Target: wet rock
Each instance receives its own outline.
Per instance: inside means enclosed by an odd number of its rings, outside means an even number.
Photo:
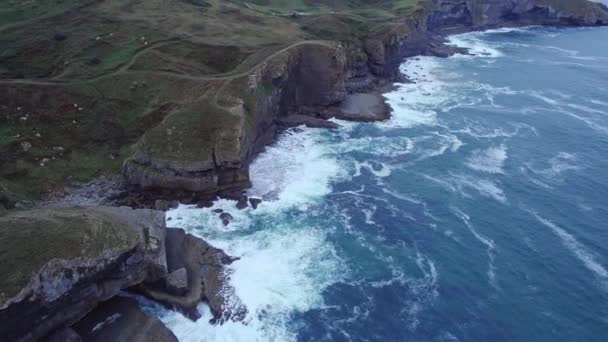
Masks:
[[[221,212],[220,219],[223,221],[221,222],[225,225],[224,226],[230,225],[228,224],[233,220],[233,216],[230,214],[226,212],[222,213]]]
[[[219,214],[223,212],[223,210],[219,208],[217,209],[212,210],[212,212],[217,213]]]
[[[158,342],[178,342],[176,336],[159,320],[142,311],[136,300],[130,298],[117,296],[103,303],[89,313],[82,319],[73,325],[73,329],[87,342],[147,342],[151,341]]]
[[[262,199],[258,198],[249,198],[249,201],[251,205],[254,209],[257,209],[259,204],[262,202]]]
[[[238,201],[244,194],[244,191],[240,189],[228,189],[230,190],[225,190],[220,192],[219,195],[221,198]]]
[[[12,211],[0,218],[0,243],[3,259],[12,261],[0,263],[0,329],[0,336],[9,341],[22,339],[27,340],[39,339],[53,331],[79,319],[101,302],[114,296],[121,290],[145,281],[156,281],[166,276],[167,266],[164,246],[165,230],[163,213],[151,210],[134,210],[123,207],[76,207],[72,208]]]
[[[236,208],[240,210],[244,209],[248,207],[248,199],[246,195],[242,195],[238,200],[236,206]]]
[[[205,199],[197,201],[197,208],[208,208],[213,206],[213,199]]]
[[[188,277],[187,270],[183,267],[170,273],[165,279],[165,285],[168,292],[174,295],[178,295],[179,296],[183,295],[187,292],[188,288]]]
[[[177,201],[157,200],[156,200],[154,206],[156,210],[163,211],[167,211],[171,209],[176,208],[178,207],[178,203]]]

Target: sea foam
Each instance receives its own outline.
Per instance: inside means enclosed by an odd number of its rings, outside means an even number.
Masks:
[[[199,208],[182,205],[167,213],[169,225],[184,228],[190,233],[201,237],[239,259],[228,267],[229,282],[234,291],[234,299],[247,306],[248,314],[243,322],[230,322],[215,326],[208,323],[211,313],[205,303],[198,306],[203,318],[193,322],[179,313],[171,311],[163,312],[160,317],[181,341],[294,341],[296,336],[290,325],[294,313],[306,311],[323,306],[322,293],[326,287],[338,281],[347,274],[347,269],[327,237],[330,227],[317,227],[309,221],[307,215],[293,215],[289,213],[305,210],[311,213],[322,197],[331,191],[330,182],[341,174],[338,163],[326,147],[322,130],[301,128],[288,131],[254,161],[251,166],[251,177],[253,186],[247,193],[266,199],[255,209],[236,210],[234,201],[220,199],[210,208]],[[231,214],[235,218],[226,228],[213,210],[220,209]]]
[[[532,215],[541,223],[552,230],[560,239],[564,246],[578,258],[585,266],[589,270],[599,277],[603,278],[605,282],[608,278],[608,272],[604,266],[598,262],[593,253],[591,252],[571,234],[561,227],[536,213],[532,212]]]
[[[503,167],[507,157],[507,148],[503,143],[502,145],[490,147],[484,150],[475,150],[471,156],[467,160],[466,165],[473,170],[491,173],[504,173]]]

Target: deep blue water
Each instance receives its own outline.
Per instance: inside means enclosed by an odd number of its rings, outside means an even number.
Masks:
[[[232,212],[236,221],[226,228],[211,210],[183,206],[169,213],[171,222],[207,239],[241,259],[232,266],[233,299],[249,306],[247,322],[210,326],[208,309],[201,305],[206,317],[194,324],[176,313],[160,312],[162,318],[183,341],[608,341],[608,28],[579,29],[529,28],[465,34],[451,38],[454,44],[469,47],[476,56],[457,56],[446,59],[427,57],[406,60],[402,70],[417,83],[402,85],[386,96],[394,111],[392,119],[379,124],[343,123],[339,130],[299,129],[286,133],[252,164],[253,194],[267,199],[258,210],[237,211],[232,201],[220,200],[215,206]]]

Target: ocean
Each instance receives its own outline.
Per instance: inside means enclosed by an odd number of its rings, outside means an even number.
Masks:
[[[401,84],[385,95],[393,110],[391,120],[378,123],[336,122],[342,126],[336,130],[296,128],[283,133],[251,166],[252,187],[248,193],[265,199],[258,209],[236,210],[234,201],[220,200],[210,209],[183,205],[169,213],[170,225],[181,227],[240,258],[230,268],[230,282],[238,299],[250,309],[245,322],[211,326],[209,309],[201,303],[202,318],[195,323],[175,312],[157,309],[156,313],[182,341],[608,341],[608,28],[527,28],[460,34],[449,38],[452,44],[469,48],[474,55],[457,55],[450,58],[418,57],[405,60],[401,69],[414,83]],[[233,214],[235,220],[226,228],[212,209],[221,208]]]

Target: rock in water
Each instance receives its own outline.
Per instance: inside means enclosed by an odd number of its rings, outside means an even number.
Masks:
[[[259,205],[262,201],[262,199],[258,198],[249,198],[249,201],[253,208],[256,209],[257,209]]]
[[[169,342],[178,341],[175,335],[159,320],[143,312],[136,301],[130,298],[117,296],[101,304],[73,326],[73,329],[87,342],[147,342],[151,341],[158,342]]]
[[[233,220],[233,216],[230,214],[226,212],[224,212],[219,215],[221,216],[219,216],[222,221],[222,222],[224,225],[225,226],[229,225],[229,223]]]
[[[237,202],[236,207],[241,210],[247,208],[248,206],[248,200],[247,196],[243,195],[244,196],[241,196]]]
[[[37,340],[57,329],[78,320],[98,304],[116,295],[120,290],[145,281],[155,281],[167,275],[166,256],[164,242],[166,232],[163,213],[151,210],[134,210],[124,207],[77,207],[58,209],[45,209],[10,212],[0,218],[0,295],[0,336],[6,341],[23,340]]]

